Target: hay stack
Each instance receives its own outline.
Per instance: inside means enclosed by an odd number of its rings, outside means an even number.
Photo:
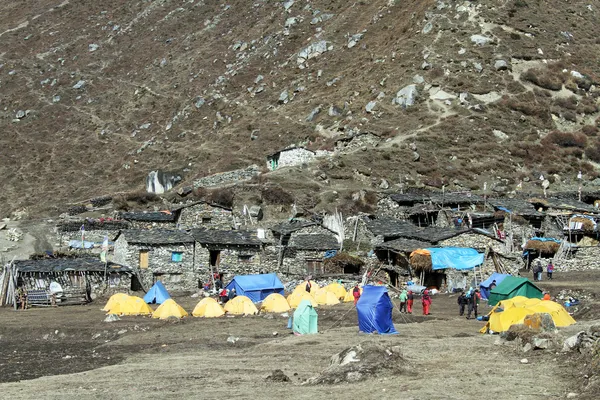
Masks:
[[[410,256],[410,264],[412,268],[416,272],[422,272],[420,271],[431,272],[432,270],[432,265],[431,256],[429,255],[415,253]]]
[[[574,217],[570,219],[570,222],[575,222],[582,223],[582,230],[586,233],[593,233],[595,230],[595,226],[593,222],[590,219],[582,217]]]
[[[525,248],[527,250],[535,250],[542,254],[553,255],[559,250],[560,244],[553,241],[548,241],[530,240],[526,243]]]
[[[347,253],[342,252],[337,254],[333,257],[329,258],[324,261],[324,268],[327,273],[343,273],[346,267],[353,267],[359,270],[364,265],[364,261],[357,257],[352,256]]]

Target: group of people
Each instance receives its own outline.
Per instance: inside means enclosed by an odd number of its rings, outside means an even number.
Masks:
[[[544,268],[540,261],[532,267],[533,277],[534,281],[541,281],[544,270]],[[550,280],[554,279],[553,278],[554,266],[552,262],[550,261],[546,267],[547,278]]]
[[[412,290],[404,289],[400,294],[399,298],[400,300],[400,305],[399,309],[401,313],[407,313],[412,314],[414,301],[414,294]],[[423,315],[430,315],[430,307],[432,303],[431,296],[429,290],[425,289],[422,294],[421,299],[423,310]]]
[[[233,288],[229,290],[225,288],[222,288],[219,292],[219,297],[222,304],[225,304],[230,300],[234,299],[237,295],[235,288]]]
[[[457,301],[459,308],[459,316],[464,316],[466,306],[467,310],[467,314],[466,318],[470,320],[473,313],[475,320],[478,316],[478,308],[481,298],[479,289],[474,289],[470,288],[468,292],[461,291],[458,297]],[[495,280],[493,284],[495,287]]]

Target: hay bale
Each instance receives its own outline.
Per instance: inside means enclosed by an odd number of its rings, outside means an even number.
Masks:
[[[422,272],[420,271],[431,272],[432,270],[432,265],[431,256],[429,255],[415,253],[410,256],[410,264],[412,268],[416,272]]]
[[[357,257],[351,256],[350,254],[343,252],[338,253],[333,257],[329,258],[324,261],[324,269],[326,273],[344,273],[346,268],[356,269],[358,272],[363,265],[364,265],[364,261]]]
[[[525,245],[525,250],[537,250],[540,254],[553,255],[559,250],[560,244],[553,241],[549,241],[529,240]]]

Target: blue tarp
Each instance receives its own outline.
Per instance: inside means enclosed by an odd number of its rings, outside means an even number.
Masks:
[[[276,274],[272,273],[270,274],[266,274],[244,275],[236,276],[227,284],[226,289],[230,290],[235,289],[237,294],[246,296],[256,303],[262,301],[270,294],[275,293],[284,294],[284,287]]]
[[[540,242],[552,241],[560,244],[561,242],[561,240],[553,238],[534,237],[533,237],[529,240],[542,241]]]
[[[425,250],[429,251],[431,255],[432,265],[432,269],[435,270],[445,269],[468,270],[472,269],[477,266],[483,264],[484,260],[484,254],[478,253],[475,249],[469,248],[464,248],[446,247],[444,248],[426,248]]]
[[[380,334],[398,334],[392,322],[392,316],[393,304],[389,296],[385,287],[381,286],[372,286],[368,285],[363,287],[363,292],[358,301],[356,306],[358,317],[359,330],[366,333],[371,333],[376,332]]]
[[[143,298],[144,301],[149,304],[155,303],[157,304],[161,304],[165,301],[171,298],[168,292],[164,286],[161,281],[157,281],[150,289]]]
[[[490,288],[489,288],[491,284],[494,280],[496,281],[496,285],[498,285],[507,277],[511,275],[507,274],[503,274],[495,272],[489,277],[489,278],[480,283],[480,292],[481,298],[486,300],[489,298]]]

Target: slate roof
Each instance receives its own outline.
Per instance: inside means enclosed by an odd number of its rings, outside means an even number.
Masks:
[[[536,210],[532,204],[525,200],[517,199],[510,199],[506,198],[504,199],[490,199],[489,202],[496,210],[499,207],[503,207],[509,210],[513,213],[517,215],[535,217],[540,217],[546,215]]]
[[[278,154],[286,151],[297,150],[305,150],[314,154],[316,154],[315,152],[302,146],[293,146],[279,150],[267,155],[266,157],[268,158],[272,158]]]
[[[137,229],[139,230],[132,229],[130,230],[122,230],[117,237],[123,235],[128,244],[145,244],[154,245],[177,244],[181,244],[194,243],[195,239],[184,231],[178,230],[173,230],[153,229],[145,230]]]
[[[399,238],[391,241],[385,242],[376,246],[376,250],[390,250],[400,252],[411,252],[423,248],[431,247],[431,243],[423,241],[403,238]]]
[[[228,211],[232,211],[232,208],[224,206],[214,203],[203,200],[198,200],[200,201],[196,201],[189,203],[179,204],[172,206],[171,211],[174,212],[178,212],[186,208],[192,207],[200,204],[204,204],[210,207],[219,208]]]
[[[189,231],[196,241],[202,244],[215,245],[255,246],[261,246],[262,242],[249,231],[237,230],[221,230],[199,229],[194,229]]]
[[[169,213],[161,211],[153,212],[143,212],[140,211],[136,212],[123,212],[121,215],[122,218],[129,221],[150,222],[175,222],[177,218],[178,213],[174,211]]]
[[[444,193],[446,194],[438,193],[432,193],[430,197],[431,201],[436,204],[446,204],[444,205],[453,204],[479,204],[484,202],[484,198],[474,194],[466,193]]]
[[[18,268],[19,272],[40,272],[44,273],[70,271],[105,272],[105,264],[97,258],[47,258],[49,259],[25,260],[14,261],[15,266]],[[130,267],[110,262],[108,262],[108,272],[133,272]]]
[[[76,221],[62,221],[58,223],[57,227],[60,232],[73,232],[80,231],[83,224],[85,231],[100,230],[105,230],[109,231],[112,230],[116,231],[130,228],[130,224],[128,221],[120,220],[106,220],[102,221],[98,220],[78,220]]]
[[[314,226],[318,224],[312,221],[298,220],[291,220],[293,221],[288,221],[280,223],[271,227],[271,231],[278,234],[286,235],[309,226]]]
[[[400,237],[402,233],[407,232],[411,232],[417,228],[412,224],[406,221],[403,221],[392,218],[377,218],[379,219],[367,220],[365,223],[368,230],[372,233],[377,236],[392,237]]]
[[[424,203],[430,199],[429,195],[413,193],[399,193],[397,194],[390,195],[390,199],[394,201],[400,205],[413,205],[416,203]]]
[[[336,250],[340,248],[340,246],[336,237],[332,235],[324,234],[298,234],[292,236],[289,243],[289,247],[300,250],[320,250],[318,251]]]
[[[593,206],[589,204],[581,202],[577,200],[571,199],[563,199],[547,198],[546,201],[551,208],[567,210],[585,212],[590,212],[597,213],[600,211]]]
[[[467,233],[473,231],[470,229],[440,228],[436,227],[431,227],[419,228],[415,227],[415,228],[412,232],[408,231],[401,234],[400,237],[408,239],[413,239],[428,242],[434,244],[439,242],[462,234]]]
[[[431,213],[439,211],[438,207],[436,205],[432,204],[416,204],[408,209],[407,212],[410,215],[414,215]]]

